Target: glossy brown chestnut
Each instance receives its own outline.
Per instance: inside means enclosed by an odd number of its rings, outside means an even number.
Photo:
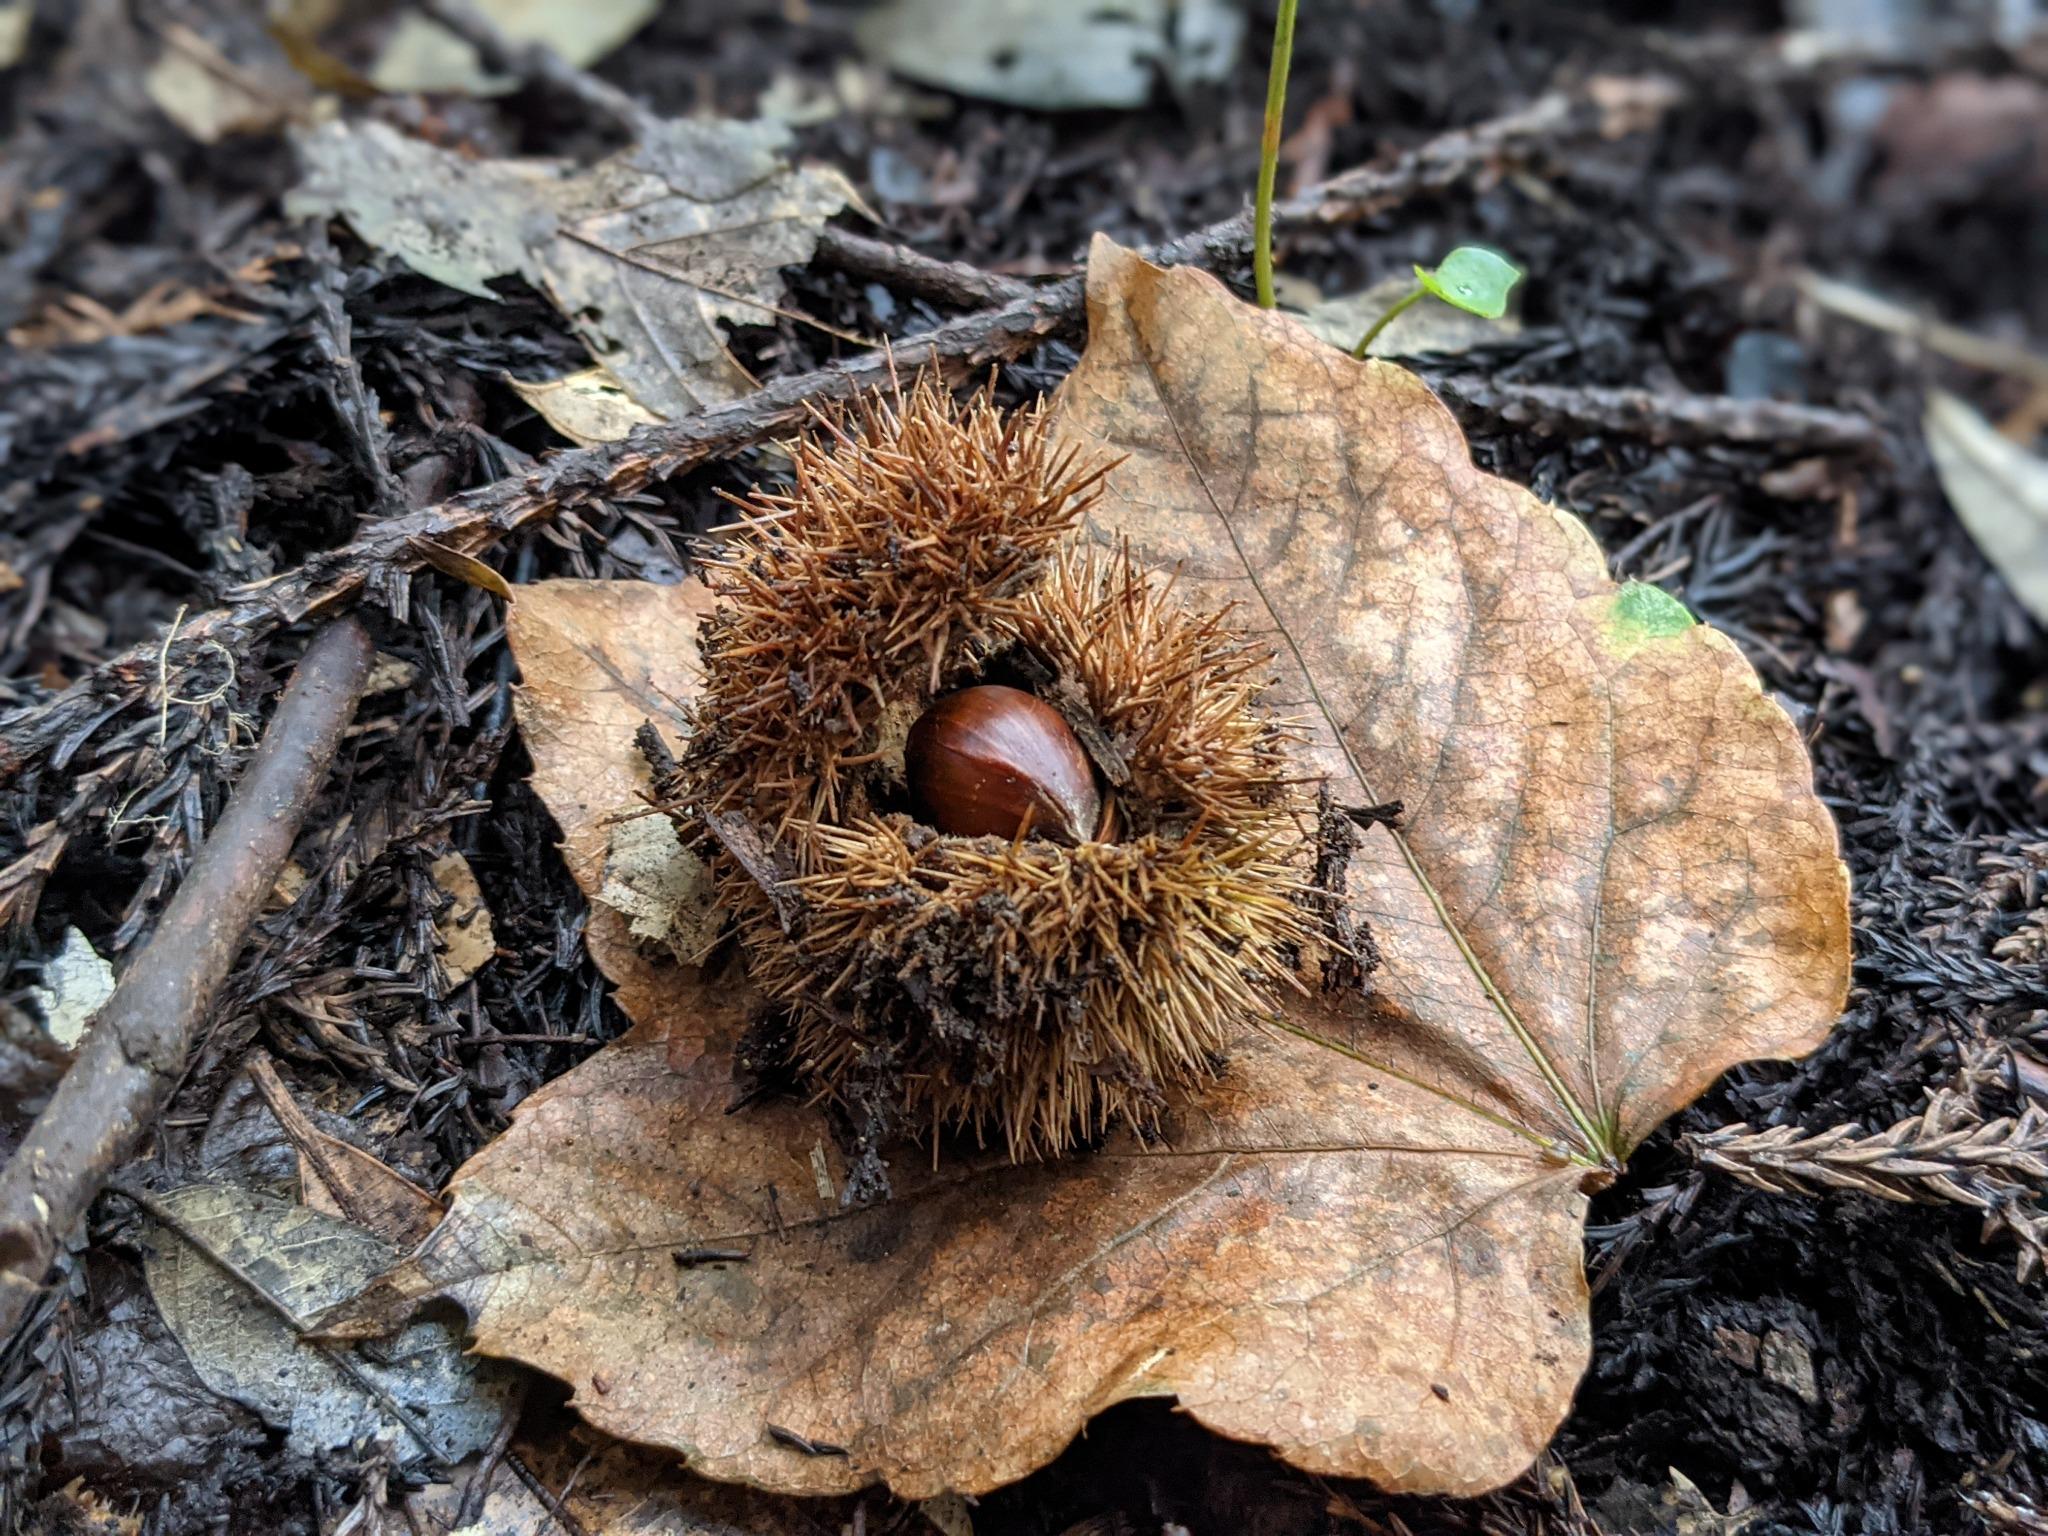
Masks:
[[[1031,833],[1069,843],[1083,842],[1093,834],[1101,808],[1092,768],[1074,732],[1054,709],[1027,692],[999,685],[983,685],[947,695],[934,702],[912,727],[906,745],[906,771],[918,816],[941,832],[955,835],[1015,837],[1028,820]]]

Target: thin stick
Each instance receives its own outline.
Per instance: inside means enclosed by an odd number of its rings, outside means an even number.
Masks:
[[[367,677],[373,647],[360,622],[343,617],[316,634],[282,698],[258,751],[145,948],[129,966],[44,1111],[0,1174],[0,1341],[8,1339],[37,1295],[56,1253],[109,1176],[131,1153],[175,1086],[224,979],[287,856],[312,799],[323,782]]]
[[[1263,309],[1276,307],[1272,250],[1273,203],[1298,0],[1281,0],[1275,27],[1270,65],[1256,194],[1253,253],[1257,302]]]
[[[554,1519],[569,1536],[589,1536],[587,1529],[559,1497],[527,1465],[515,1450],[506,1454],[505,1462],[543,1505]]]
[[[1031,284],[961,262],[932,258],[901,244],[884,242],[829,225],[820,230],[814,260],[849,274],[885,284],[892,289],[960,308],[989,307],[1009,303],[1030,293]]]
[[[454,1529],[465,1530],[476,1524],[482,1517],[491,1486],[500,1464],[507,1454],[520,1420],[529,1384],[522,1380],[513,1393],[504,1414],[466,1488],[458,1508]]]
[[[1769,400],[1608,387],[1539,385],[1502,382],[1478,373],[1441,374],[1424,372],[1435,393],[1453,405],[1517,426],[1578,433],[1600,432],[1661,445],[1735,444],[1768,447],[1788,455],[1828,453],[1873,460],[1887,453],[1886,437],[1878,424],[1864,416],[1829,408]]]
[[[521,43],[505,33],[499,25],[468,0],[423,0],[419,9],[470,44],[485,66],[546,87],[586,107],[629,136],[641,137],[650,118],[648,111],[623,91],[568,63],[544,43]]]
[[[1928,350],[1971,367],[2020,377],[2036,388],[2048,388],[2048,357],[2021,346],[2007,343],[1919,313],[1876,294],[1804,268],[1793,278],[1801,294],[1819,307],[1866,326],[1912,341]]]

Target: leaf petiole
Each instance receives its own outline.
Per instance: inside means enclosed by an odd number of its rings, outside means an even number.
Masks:
[[[1427,290],[1418,283],[1412,290],[1385,311],[1361,337],[1350,354],[1357,359],[1366,359],[1371,344],[1387,327],[1394,319],[1403,313],[1425,296]]]
[[[1370,345],[1394,319],[1426,295],[1433,295],[1450,306],[1485,319],[1499,319],[1506,311],[1509,294],[1524,275],[1523,270],[1497,252],[1481,246],[1461,246],[1452,250],[1436,268],[1414,267],[1417,286],[1383,313],[1361,338],[1350,354],[1357,359],[1366,358]]]

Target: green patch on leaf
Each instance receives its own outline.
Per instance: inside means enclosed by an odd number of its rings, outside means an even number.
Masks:
[[[1613,614],[1613,639],[1630,648],[1646,641],[1676,635],[1696,625],[1697,621],[1681,603],[1660,588],[1647,583],[1631,581],[1622,585],[1615,599]]]
[[[1448,304],[1487,319],[1499,319],[1505,312],[1509,293],[1524,275],[1523,270],[1496,251],[1477,246],[1463,246],[1453,249],[1434,270],[1417,266],[1415,272],[1423,288]]]

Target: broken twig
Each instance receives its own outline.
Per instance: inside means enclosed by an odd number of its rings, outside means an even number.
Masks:
[[[639,137],[651,117],[647,110],[624,91],[569,63],[543,43],[524,43],[509,36],[496,22],[468,0],[423,0],[420,10],[472,46],[486,68],[511,75],[572,100],[632,137]]]
[[[1699,1162],[1772,1194],[1811,1194],[1833,1188],[1902,1203],[1954,1202],[1982,1212],[1985,1238],[2008,1231],[2019,1245],[2017,1272],[2022,1283],[2039,1271],[2048,1252],[2048,1217],[2039,1209],[2043,1188],[2048,1185],[2048,1113],[2031,1104],[2018,1115],[1979,1120],[1963,1095],[1947,1089],[1935,1092],[1925,1110],[1874,1134],[1846,1124],[1807,1134],[1794,1125],[1757,1130],[1742,1122],[1686,1138],[1686,1145]]]
[[[364,627],[351,618],[336,621],[317,634],[285,691],[259,749],[145,948],[126,971],[52,1098],[0,1175],[0,1341],[9,1337],[38,1293],[57,1250],[112,1172],[128,1157],[176,1084],[216,994],[291,848],[308,807],[326,775],[367,676],[372,648]]]
[[[1516,425],[1574,433],[1599,433],[1635,438],[1657,446],[1731,444],[1773,448],[1792,456],[1829,453],[1876,458],[1885,454],[1884,436],[1872,421],[1845,411],[1778,401],[1628,388],[1581,387],[1504,383],[1475,374],[1431,375],[1430,384],[1448,403]]]
[[[1031,284],[966,263],[929,257],[903,245],[877,240],[829,225],[819,231],[814,260],[839,270],[938,303],[966,308],[1008,304],[1030,293]]]

